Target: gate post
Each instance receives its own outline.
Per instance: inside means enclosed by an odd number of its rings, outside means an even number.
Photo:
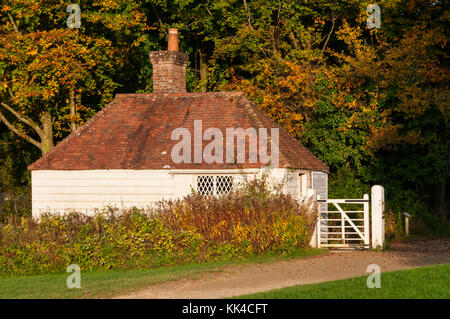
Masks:
[[[319,248],[320,241],[318,241],[318,236],[317,234],[319,226],[320,221],[319,216],[317,222],[315,229],[314,227],[314,229],[310,242],[310,247],[315,248]],[[320,194],[316,196],[315,192],[313,189],[309,189],[308,188],[307,193],[308,198],[315,200],[314,201],[320,198]]]
[[[369,222],[370,224],[369,217],[369,196],[368,194],[364,194],[363,198],[365,201],[363,205],[364,217],[364,245],[366,246],[370,246],[370,229]]]
[[[371,204],[372,214],[372,248],[383,247],[384,243],[384,188],[379,185],[374,185],[371,189],[371,194],[372,200]]]
[[[321,218],[320,205],[319,203],[318,208],[319,212],[318,213],[317,228],[316,226],[317,234],[317,248],[321,248],[321,242],[322,244],[321,237]],[[317,200],[320,200],[320,195],[317,195]]]

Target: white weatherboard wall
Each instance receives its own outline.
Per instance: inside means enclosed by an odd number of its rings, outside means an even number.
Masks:
[[[174,197],[174,181],[168,170],[76,170],[72,171],[64,170],[41,170],[32,172],[32,207],[33,217],[43,212],[63,212],[67,210],[76,210],[84,213],[92,211],[96,208],[100,209],[109,205],[118,207],[118,208],[135,206],[140,207],[147,207],[151,201]]]
[[[32,210],[33,216],[37,217],[43,212],[56,213],[75,211],[86,213],[90,213],[108,206],[123,208],[131,207],[146,208],[153,202],[158,200],[180,198],[190,193],[192,188],[196,188],[196,177],[200,175],[234,175],[237,183],[245,173],[250,177],[266,172],[274,183],[284,181],[284,192],[288,193],[297,198],[300,198],[299,171],[293,171],[282,168],[268,170],[260,169],[236,170],[107,170],[42,170],[32,171]]]
[[[313,171],[312,174],[312,187],[317,195],[320,195],[320,199],[328,199],[328,174],[324,172],[320,171]],[[327,204],[325,203],[321,203],[320,206],[320,210],[323,211],[327,211]]]
[[[312,171],[312,187],[314,190],[316,195],[320,195],[320,199],[328,199],[328,174],[324,172],[320,171]],[[319,226],[318,224],[315,231],[312,238],[317,237],[317,227],[327,227],[328,225],[326,220],[321,220]],[[319,211],[328,211],[328,203],[319,203]],[[327,217],[327,213],[321,213],[321,218],[326,219]],[[321,238],[327,238],[327,234],[321,233]],[[318,242],[315,242],[314,245],[319,244]]]

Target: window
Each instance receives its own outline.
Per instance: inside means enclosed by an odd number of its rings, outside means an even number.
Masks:
[[[299,192],[300,196],[304,196],[304,195],[305,189],[304,191],[305,186],[302,184],[304,184],[303,182],[304,178],[304,174],[300,173],[299,176]]]
[[[299,173],[299,192],[300,196],[307,196],[307,192],[310,187],[311,189],[311,172],[306,172],[304,173]]]
[[[228,193],[231,191],[233,184],[233,176],[197,176],[197,190],[200,194],[207,195],[219,195]]]
[[[200,194],[207,195],[213,195],[214,193],[214,176],[198,176],[197,179],[197,190]]]
[[[223,194],[228,193],[231,191],[233,184],[233,177],[231,176],[216,176],[216,190],[217,194]]]

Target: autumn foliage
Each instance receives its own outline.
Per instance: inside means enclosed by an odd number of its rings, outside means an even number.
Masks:
[[[31,218],[19,218],[0,225],[0,276],[25,275],[64,271],[67,266],[74,263],[78,265],[84,270],[98,270],[151,267],[217,260],[228,260],[270,253],[283,254],[292,252],[296,249],[308,246],[315,226],[317,213],[315,205],[310,202],[300,203],[296,200],[279,192],[269,192],[265,180],[255,180],[243,187],[219,198],[212,198],[198,194],[191,194],[182,200],[159,202],[155,207],[142,211],[135,209],[124,211],[110,210],[100,211],[93,216],[71,213],[64,215],[44,215],[39,222]]]
[[[226,90],[242,90],[269,116],[285,128],[330,167],[330,196],[359,197],[374,184],[381,184],[386,188],[387,206],[396,214],[406,211],[432,221],[431,225],[439,225],[448,218],[448,183],[450,156],[448,35],[449,15],[447,1],[383,0],[375,2],[381,7],[381,28],[369,29],[366,23],[370,1],[322,0],[295,1],[255,0],[150,1],[124,0],[79,1],[82,14],[81,29],[66,28],[66,4],[60,1],[26,0],[5,0],[0,7],[0,139],[0,192],[22,193],[30,184],[26,167],[109,102],[116,93],[152,92],[152,70],[148,55],[149,51],[167,49],[167,29],[174,26],[180,30],[180,49],[188,54],[187,87],[190,92]]]

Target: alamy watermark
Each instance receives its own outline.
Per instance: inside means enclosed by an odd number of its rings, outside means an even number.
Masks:
[[[77,4],[71,4],[67,6],[66,12],[71,13],[72,13],[67,19],[67,27],[72,29],[75,28],[80,28],[81,26],[81,13],[80,6]]]
[[[279,163],[279,128],[270,128],[270,137],[267,128],[262,128],[256,129],[251,127],[246,129],[240,127],[234,128],[226,128],[225,132],[216,127],[210,127],[203,131],[202,120],[194,120],[194,127],[193,136],[187,128],[177,128],[172,131],[171,141],[180,141],[172,147],[171,154],[172,161],[177,164],[182,163],[193,163],[222,164],[225,162],[229,164],[258,163],[269,164],[273,167],[278,167]],[[203,141],[211,141],[206,145],[203,149]],[[270,143],[270,155],[268,155],[268,147]],[[248,155],[246,151],[248,145]],[[224,148],[225,150],[225,159],[224,156]]]
[[[366,10],[369,15],[366,21],[369,29],[377,28],[381,28],[381,7],[377,4],[369,4]],[[72,29],[81,27],[81,10],[79,4],[69,4],[66,9],[66,12],[71,14],[67,19],[66,24],[67,22],[67,27]]]
[[[66,281],[67,287],[71,289],[74,288],[81,288],[81,272],[80,267],[76,264],[72,264],[67,267],[67,272],[72,274],[68,276]]]
[[[369,4],[367,8],[367,13],[371,14],[368,16],[367,21],[367,27],[370,29],[377,28],[381,28],[381,10],[379,5],[377,4]]]
[[[366,272],[372,273],[372,274],[368,276],[366,283],[368,288],[381,288],[381,269],[379,265],[375,264],[371,264],[367,267]]]

